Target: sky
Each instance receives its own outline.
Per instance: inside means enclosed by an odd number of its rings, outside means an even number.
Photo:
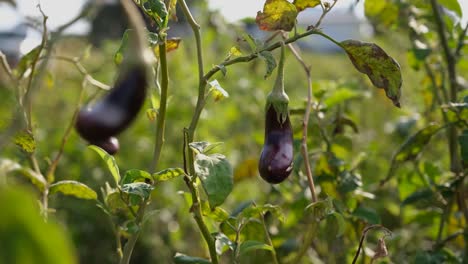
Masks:
[[[262,9],[264,0],[207,0],[211,9],[219,10],[225,17],[227,21],[232,22],[247,17],[255,17],[257,12]],[[53,29],[67,22],[73,17],[79,13],[85,1],[83,0],[40,0],[41,6],[44,11],[49,17],[48,24],[49,28]],[[0,3],[0,31],[10,29],[20,21],[19,13],[23,16],[40,16],[37,7],[38,0],[16,0],[17,7],[16,11],[4,3]],[[25,52],[39,43],[40,37],[37,32],[28,31],[28,40],[23,43],[20,51]],[[78,22],[68,31],[75,33],[86,33],[89,29],[89,25],[83,22]],[[468,0],[458,0],[462,7],[464,16],[463,21],[468,21]],[[335,8],[345,8],[352,4],[357,0],[338,0],[337,4]],[[360,1],[355,11],[358,16],[363,16],[363,9],[362,5],[363,1]]]

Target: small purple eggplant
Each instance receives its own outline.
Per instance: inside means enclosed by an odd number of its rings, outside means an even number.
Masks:
[[[265,122],[265,139],[259,162],[259,172],[261,177],[266,181],[272,184],[276,184],[285,180],[290,174],[292,170],[293,158],[293,133],[289,116],[288,105],[289,99],[284,90],[284,43],[281,48],[281,55],[278,70],[278,74],[273,88],[267,98]]]
[[[79,111],[75,125],[76,130],[83,138],[92,143],[109,141],[111,137],[116,136],[128,127],[135,118],[142,107],[146,94],[147,80],[145,67],[141,65],[135,65],[125,72],[118,80],[114,88],[103,98],[98,102],[92,106],[85,106]]]

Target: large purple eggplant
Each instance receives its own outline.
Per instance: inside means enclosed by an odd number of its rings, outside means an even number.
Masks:
[[[264,145],[260,156],[259,165],[259,172],[261,177],[266,181],[272,184],[276,184],[285,180],[290,174],[292,170],[293,158],[293,133],[289,116],[288,105],[289,99],[284,90],[284,45],[281,46],[281,56],[278,68],[278,75],[273,89],[267,98],[265,122],[265,136]]]
[[[265,141],[259,161],[259,171],[262,178],[266,181],[273,184],[279,183],[285,180],[291,172],[293,159],[293,134],[289,117],[281,124],[277,118],[277,113],[273,107],[270,107],[267,111],[265,123]]]
[[[118,145],[112,138],[120,133],[127,128],[136,117],[144,102],[146,94],[147,84],[146,69],[144,65],[135,64],[127,69],[120,77],[111,91],[99,101],[91,106],[85,106],[79,111],[75,125],[76,130],[81,136],[92,144],[108,146],[117,146],[109,149],[115,149],[115,153],[118,149]]]

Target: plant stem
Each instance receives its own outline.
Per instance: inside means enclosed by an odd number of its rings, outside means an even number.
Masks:
[[[249,62],[254,59],[258,58],[259,54],[264,51],[272,51],[280,47],[281,47],[281,42],[284,42],[284,44],[289,44],[294,42],[302,38],[306,37],[310,35],[319,35],[331,41],[337,45],[341,47],[342,45],[337,41],[327,35],[319,30],[314,28],[310,28],[305,32],[301,34],[295,35],[291,37],[284,40],[278,41],[266,47],[248,55],[238,57],[228,60],[224,61],[221,63],[215,66],[203,76],[203,83],[207,84],[206,83],[210,78],[224,67],[243,62]]]
[[[450,102],[457,102],[458,84],[456,79],[457,77],[456,69],[457,57],[463,44],[460,44],[461,39],[464,39],[468,25],[465,28],[462,32],[463,36],[460,36],[459,42],[453,53],[450,49],[446,34],[446,31],[444,21],[440,12],[440,7],[436,0],[431,0],[431,5],[436,25],[438,35],[442,48],[445,61],[447,68],[449,78],[450,98],[449,96]],[[462,167],[459,149],[458,148],[458,134],[456,126],[450,126],[447,131],[450,159],[450,169],[456,176],[461,178],[461,182],[457,188],[456,194],[459,210],[462,211],[466,222],[468,222],[468,211],[464,194],[464,177],[462,174]],[[468,260],[468,244],[465,238],[465,254],[464,261]],[[468,233],[468,227],[465,227],[465,233]]]
[[[166,53],[166,40],[164,35],[163,40],[159,48],[159,52],[160,58],[162,79],[161,88],[161,101],[156,130],[154,155],[151,166],[151,171],[154,171],[158,164],[164,140],[165,119],[168,84],[168,75]],[[143,20],[136,6],[129,0],[120,0],[128,16],[132,26],[136,32],[136,37],[133,41],[133,48],[136,49],[137,54],[136,63],[145,63],[144,51],[147,46],[145,39],[144,26]],[[123,249],[123,256],[119,264],[129,264],[133,250],[137,241],[143,225],[142,221],[144,217],[147,204],[149,203],[150,197],[148,197],[141,202],[134,221],[138,228],[136,232],[132,234]],[[167,16],[164,25],[166,25],[168,17]]]
[[[52,160],[51,164],[48,169],[46,174],[46,178],[49,183],[52,183],[54,180],[54,174],[57,167],[60,159],[64,151],[65,144],[66,144],[73,128],[77,116],[79,112],[79,107],[81,104],[83,98],[84,92],[84,83],[81,88],[79,98],[74,112],[70,122],[62,138],[61,144],[59,148],[58,152],[54,159]]]
[[[142,228],[141,223],[141,222],[143,218],[146,206],[148,202],[148,199],[144,199],[144,200],[140,205],[139,209],[137,213],[137,217],[135,220],[136,225],[137,223],[138,229],[136,232],[132,234],[127,242],[124,247],[123,254],[123,256],[120,261],[120,264],[129,264],[132,254],[134,248],[137,241]]]
[[[267,239],[268,244],[270,245],[272,249],[271,251],[273,262],[275,264],[279,264],[277,257],[276,251],[275,249],[272,241],[267,227],[265,221],[264,216],[262,213],[261,218],[262,224],[264,229],[265,235]]]
[[[449,98],[451,102],[457,102],[457,95],[458,85],[456,79],[456,63],[454,55],[451,51],[449,47],[448,42],[445,31],[444,23],[441,16],[439,8],[440,8],[436,0],[431,0],[431,4],[437,28],[437,32],[439,37],[443,52],[444,57],[446,64],[449,77],[450,94]],[[456,127],[453,126],[448,129],[448,135],[450,158],[450,165],[451,171],[457,175],[462,171],[460,159],[458,154],[458,150],[457,133]]]
[[[195,132],[200,115],[205,105],[205,101],[206,79],[204,78],[203,59],[200,30],[200,27],[193,17],[185,1],[186,0],[178,1],[186,18],[191,27],[195,37],[197,51],[198,71],[199,78],[198,95],[196,106],[191,122],[187,131],[187,143],[193,142]],[[193,153],[189,147],[188,154],[189,171],[192,176],[192,179],[185,177],[185,181],[192,194],[192,206],[191,211],[203,237],[207,244],[212,262],[214,264],[218,264],[218,257],[216,251],[215,242],[202,216],[200,198],[197,187],[193,160]]]
[[[161,75],[161,97],[158,117],[157,120],[157,124],[155,138],[155,145],[152,163],[151,166],[151,171],[154,171],[159,160],[164,140],[165,125],[165,121],[167,102],[168,78],[168,70],[166,54],[166,44],[164,40],[164,43],[159,46],[160,65]]]
[[[291,43],[288,46],[296,58],[302,66],[306,74],[307,78],[307,82],[308,90],[306,108],[303,119],[303,125],[302,123],[303,133],[301,147],[301,153],[303,157],[306,170],[306,174],[307,176],[312,198],[312,202],[317,202],[317,197],[312,172],[310,165],[308,150],[307,145],[307,140],[308,124],[311,111],[312,102],[312,91],[313,93],[312,87],[310,69],[310,65],[308,67],[298,52]]]
[[[298,251],[297,253],[292,260],[285,262],[288,263],[293,264],[300,263],[300,261],[306,253],[313,241],[316,228],[318,224],[315,220],[311,220],[308,224],[306,232],[305,232],[303,240],[301,246]]]

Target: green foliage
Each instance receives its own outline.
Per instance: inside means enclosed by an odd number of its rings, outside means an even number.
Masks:
[[[0,210],[3,214],[0,218],[0,249],[0,263],[35,264],[43,263],[58,264],[69,264],[78,263],[72,244],[63,228],[53,221],[44,222],[39,213],[35,199],[32,194],[20,188],[15,189],[0,187]]]
[[[96,200],[97,196],[96,192],[84,184],[76,181],[66,180],[62,181],[59,181],[55,183],[50,185],[49,193],[52,194],[57,193],[61,193],[65,195],[68,195],[73,196],[77,198],[83,199],[87,199]]]
[[[319,200],[312,204],[302,155],[300,151],[308,84],[302,69],[287,49],[284,85],[290,97],[290,116],[294,134],[294,167],[291,177],[281,184],[272,186],[264,183],[258,175],[258,157],[263,142],[264,102],[271,85],[265,79],[275,70],[280,37],[249,35],[235,25],[227,25],[200,2],[192,3],[198,12],[193,14],[200,26],[204,74],[214,70],[219,72],[206,79],[198,80],[195,42],[188,36],[166,41],[169,82],[164,142],[159,162],[153,163],[155,127],[163,115],[158,111],[163,98],[160,89],[162,76],[159,49],[162,39],[179,24],[164,28],[164,16],[174,18],[176,1],[135,1],[147,15],[157,33],[147,33],[148,45],[156,56],[154,79],[149,80],[152,91],[147,107],[149,119],[139,118],[119,138],[122,150],[114,158],[95,146],[90,146],[98,155],[91,154],[73,131],[64,141],[63,134],[78,104],[94,99],[98,91],[89,85],[91,77],[109,84],[113,81],[117,67],[111,62],[125,63],[124,54],[132,48],[128,41],[133,31],[126,31],[120,41],[109,41],[82,54],[90,44],[82,38],[59,39],[44,73],[40,62],[33,83],[43,87],[34,91],[33,116],[33,133],[15,143],[14,135],[22,129],[9,129],[10,124],[22,123],[13,114],[20,106],[15,95],[24,91],[26,74],[38,53],[33,50],[21,59],[13,76],[24,76],[16,84],[5,83],[0,73],[0,149],[0,207],[4,221],[22,212],[23,198],[33,199],[25,193],[11,201],[2,199],[21,186],[28,186],[42,206],[41,214],[49,213],[47,225],[53,226],[55,214],[71,234],[80,259],[74,262],[117,263],[119,259],[118,241],[124,247],[133,235],[138,237],[131,263],[215,263],[208,254],[204,236],[212,238],[216,255],[221,263],[272,263],[273,252],[281,263],[351,263],[362,231],[367,226],[378,223],[396,234],[389,239],[376,231],[369,232],[365,244],[367,254],[385,237],[389,255],[381,263],[463,263],[466,238],[464,211],[457,198],[465,188],[468,141],[466,95],[464,80],[468,78],[467,49],[459,39],[465,25],[457,24],[460,2],[440,0],[442,20],[449,48],[456,59],[457,98],[451,99],[450,80],[434,13],[429,1],[364,1],[365,13],[377,33],[370,43],[354,41],[337,42],[326,35],[329,29],[325,23],[318,28],[310,27],[310,41],[318,34],[343,47],[352,63],[342,54],[322,53],[305,49],[300,52],[307,66],[311,67],[313,94],[307,141],[310,163]],[[12,250],[19,235],[31,230],[54,241],[55,233],[47,231],[36,207],[24,222],[10,223],[8,236],[1,239],[0,263],[22,263],[17,259],[5,261],[1,258],[34,255],[38,263],[55,263],[44,259],[38,250],[54,248],[53,254],[66,254],[69,241],[49,246],[50,240],[36,247],[26,246],[37,241],[29,238],[21,241],[23,251],[17,254]],[[295,26],[297,14],[305,9],[314,7],[320,12],[319,1],[276,1],[267,1],[256,18],[261,28],[270,31],[279,28],[294,31],[283,36],[290,39],[309,31]],[[62,157],[54,173],[57,183],[44,180],[60,142],[64,142]],[[191,126],[198,103],[203,106],[193,136],[196,142],[188,142],[183,132]],[[457,172],[453,171],[450,151],[453,147],[462,163]],[[99,208],[80,199],[65,199],[57,193],[95,200]],[[206,85],[202,102],[196,102],[200,83]],[[222,143],[208,143],[223,140],[222,152],[227,156],[212,153]],[[197,227],[201,220],[206,226],[205,234]],[[369,256],[362,254],[358,262],[369,262]],[[393,108],[387,97],[395,104],[402,103],[402,109]],[[387,172],[394,180],[380,182]],[[54,57],[71,57],[70,61],[57,61]],[[43,199],[46,192],[49,207],[45,209]],[[334,2],[321,1],[325,9]],[[76,71],[75,67],[86,70],[89,75]],[[73,263],[73,259],[60,258],[62,262]],[[457,56],[455,50],[459,42],[462,46]],[[387,90],[370,89],[373,85]],[[101,189],[99,199],[94,191]],[[352,70],[353,65],[364,75]],[[306,253],[296,261],[300,252]],[[178,19],[185,17],[178,11]]]
[[[208,156],[200,153],[195,156],[195,172],[197,176],[201,181],[204,189],[208,197],[211,207],[215,207],[222,204],[233,189],[233,171],[231,166],[225,157],[220,154],[213,154]]]
[[[116,184],[117,185],[119,184],[120,180],[120,174],[119,169],[114,157],[106,153],[102,148],[92,145],[88,147],[95,151],[105,162],[107,166],[109,171],[113,177]]]

